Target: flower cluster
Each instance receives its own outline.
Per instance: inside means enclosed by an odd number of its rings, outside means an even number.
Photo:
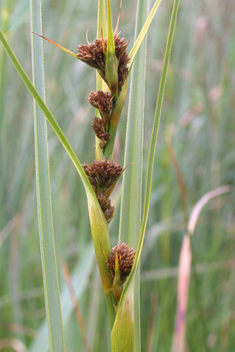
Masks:
[[[77,47],[77,55],[58,44],[42,36],[40,36],[66,52],[77,58],[97,70],[99,74],[106,84],[108,91],[91,91],[87,99],[90,104],[98,111],[91,124],[96,136],[99,140],[99,145],[96,144],[97,149],[95,155],[96,160],[92,163],[82,165],[96,196],[107,223],[111,221],[114,215],[115,207],[111,205],[110,196],[119,178],[124,171],[121,165],[108,159],[112,158],[116,133],[117,128],[126,95],[127,90],[123,88],[124,84],[128,84],[129,65],[131,60],[127,53],[128,42],[123,38],[120,38],[117,33],[120,11],[116,27],[115,34],[112,33],[112,20],[108,21],[108,38],[97,38],[94,43],[82,44]],[[123,284],[130,273],[132,269],[135,255],[135,251],[123,242],[118,245],[113,247],[108,257],[106,252],[102,252],[105,254],[107,267],[108,267],[114,295],[117,303],[119,302],[123,288]],[[120,94],[123,89],[123,92],[120,99]],[[108,285],[111,284],[109,279]]]
[[[111,87],[109,87],[110,91],[106,92],[100,90],[96,92],[91,91],[87,99],[92,106],[99,110],[99,117],[95,116],[92,123],[92,127],[97,137],[100,141],[99,145],[101,149],[104,149],[110,138],[109,130],[110,124],[110,119],[114,105],[117,103],[118,96],[120,93],[127,77],[128,71],[128,66],[130,59],[126,51],[128,44],[124,38],[120,38],[118,35],[114,35],[115,53],[118,64],[117,67],[117,85],[118,89],[117,96],[111,92]],[[107,38],[98,38],[94,43],[82,44],[77,47],[77,57],[82,61],[97,70],[102,78],[106,83],[109,86],[107,75],[106,66]]]
[[[93,120],[91,125],[95,133],[95,134],[98,138],[100,140],[99,145],[102,150],[106,145],[108,141],[110,138],[110,134],[106,132],[105,126],[106,128],[106,126],[103,120],[95,116]]]
[[[110,127],[114,122],[115,111],[120,110],[120,108],[115,109],[118,103],[119,96],[128,75],[128,66],[130,59],[126,51],[128,44],[125,39],[115,34],[113,38],[115,49],[111,54],[107,54],[108,44],[107,38],[96,39],[94,43],[83,44],[78,46],[77,57],[82,61],[97,70],[101,77],[106,83],[109,89],[108,91],[104,91],[100,90],[96,92],[91,91],[87,99],[94,108],[98,110],[99,114],[93,118],[92,124],[91,124],[96,136],[99,140],[99,146],[103,153],[103,160],[96,160],[92,163],[82,165],[85,172],[96,195],[98,201],[108,224],[114,216],[115,207],[111,205],[110,196],[119,178],[124,171],[120,165],[106,158],[104,155],[111,153],[108,148],[106,151],[106,146],[112,137],[113,144],[115,136],[110,136]],[[124,243],[120,244],[112,248],[111,252],[106,261],[113,286],[114,295],[118,304],[123,288],[123,284],[130,273],[133,265],[135,255],[135,251]]]
[[[109,198],[119,178],[123,172],[121,165],[107,159],[104,159],[100,161],[95,161],[88,165],[86,164],[82,165],[85,172],[93,188],[98,200],[102,210],[108,223],[110,222],[113,217],[115,208],[111,206],[111,202]]]
[[[106,261],[108,267],[110,271],[110,276],[112,281],[114,280],[115,274],[115,263],[116,253],[117,253],[119,269],[120,278],[122,283],[123,284],[130,273],[134,262],[135,254],[136,252],[126,244],[123,242],[119,244],[112,248],[111,252],[107,260]]]
[[[95,92],[91,91],[88,98],[87,99],[90,104],[95,108],[99,110],[101,118],[95,116],[92,123],[92,127],[96,135],[99,138],[100,142],[100,148],[103,149],[106,145],[110,137],[109,133],[107,131],[109,126],[109,122],[113,106],[113,97],[111,93],[109,92],[104,92],[100,90],[100,91]]]
[[[94,68],[96,68],[101,76],[106,82],[108,85],[107,79],[105,73],[106,55],[107,49],[107,38],[103,39],[101,38],[95,40],[94,44],[82,44],[77,47],[77,57],[82,61]],[[120,91],[126,78],[128,71],[128,64],[130,59],[126,51],[128,44],[124,38],[119,38],[118,35],[114,35],[115,52],[118,62],[118,87]]]

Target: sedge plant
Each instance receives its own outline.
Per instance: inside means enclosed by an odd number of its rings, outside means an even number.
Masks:
[[[119,32],[120,10],[114,30],[113,25],[110,0],[98,0],[97,38],[94,43],[79,44],[77,54],[41,35],[41,16],[37,17],[34,11],[35,2],[31,4],[31,17],[32,31],[89,66],[97,72],[97,89],[89,94],[87,100],[94,107],[95,115],[91,123],[95,136],[94,162],[82,165],[44,101],[43,78],[43,63],[42,52],[33,46],[33,63],[37,52],[41,60],[41,84],[37,79],[38,72],[33,71],[33,84],[30,80],[15,56],[2,32],[0,32],[1,41],[19,74],[34,98],[35,104],[35,130],[37,178],[38,212],[45,297],[49,334],[50,351],[65,351],[62,324],[52,219],[51,212],[50,190],[48,162],[46,122],[40,115],[44,114],[72,161],[83,183],[86,192],[91,231],[95,252],[107,305],[111,334],[111,348],[113,352],[130,351],[141,352],[140,325],[139,267],[149,209],[155,150],[166,81],[167,72],[179,4],[179,0],[174,0],[156,106],[149,149],[143,208],[142,212],[142,176],[144,96],[144,82],[141,86],[136,80],[136,76],[143,72],[139,79],[145,80],[146,33],[162,0],[156,1],[147,17],[147,0],[138,0],[134,46],[129,51],[128,42]],[[127,127],[124,168],[113,159],[115,138],[122,111],[127,96],[129,81],[131,86]],[[118,180],[123,174],[123,188],[121,206],[120,230],[116,246],[111,249],[108,226],[115,215],[115,209],[111,202],[110,197]],[[53,255],[48,262],[52,249]],[[37,37],[40,46],[42,40]]]

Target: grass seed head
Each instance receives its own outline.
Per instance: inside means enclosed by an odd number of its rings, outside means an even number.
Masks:
[[[97,38],[93,44],[82,44],[77,47],[77,56],[79,59],[87,64],[92,67],[102,71],[104,74],[105,70],[105,54],[103,50],[102,40]]]
[[[99,118],[95,116],[93,120],[92,124],[91,124],[96,136],[100,139],[100,148],[102,149],[106,146],[107,142],[110,138],[110,134],[105,131],[105,125],[102,119]]]
[[[105,92],[100,90],[96,92],[92,91],[91,91],[88,98],[87,99],[88,101],[93,107],[98,109],[105,113],[110,113],[112,108],[112,94],[109,92]]]
[[[77,47],[77,57],[82,61],[92,67],[98,70],[102,78],[107,82],[105,75],[106,52],[107,50],[107,38],[104,38],[103,43],[101,37],[100,39],[96,39],[94,43],[82,44]],[[128,45],[129,41],[128,42],[123,38],[119,38],[118,35],[114,35],[115,51],[116,56],[118,61],[118,86],[120,91],[126,78],[128,71],[128,64],[130,60],[126,50]]]
[[[119,90],[121,89],[125,82],[128,72],[128,64],[130,61],[130,59],[126,51],[127,46],[129,42],[126,42],[124,38],[120,38],[117,36],[115,36],[115,52],[119,62],[118,69],[118,74]]]
[[[119,270],[121,281],[123,284],[129,275],[132,269],[133,263],[134,263],[135,253],[134,249],[129,247],[128,245],[123,242],[121,242],[121,243],[112,248],[111,253],[110,253],[108,258],[106,261],[108,267],[110,271],[110,276],[112,281],[114,280],[115,274],[115,262],[116,252],[118,257]]]
[[[115,162],[107,159],[104,159],[100,161],[95,161],[88,165],[86,164],[82,165],[87,176],[97,196],[103,193],[107,197],[109,197],[113,190],[116,183],[118,179],[121,175],[123,171],[122,167]]]
[[[111,203],[110,199],[109,199],[103,194],[101,194],[97,196],[97,198],[108,224],[109,224],[112,219],[114,215],[115,207],[111,205]]]

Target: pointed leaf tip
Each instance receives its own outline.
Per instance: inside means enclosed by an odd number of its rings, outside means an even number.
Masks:
[[[115,274],[113,282],[113,290],[115,297],[116,301],[119,302],[123,289],[123,287],[120,276],[119,267],[118,254],[116,251],[115,258]]]
[[[108,28],[107,49],[106,55],[105,74],[106,79],[110,89],[114,95],[117,92],[118,88],[118,62],[115,51],[115,46],[113,30],[112,25],[112,20],[111,9],[110,0],[107,0],[107,10]]]
[[[65,52],[78,59],[78,56],[76,54],[60,45],[57,43],[39,34],[34,32],[31,32],[34,34],[38,36],[52,44],[60,49]]]

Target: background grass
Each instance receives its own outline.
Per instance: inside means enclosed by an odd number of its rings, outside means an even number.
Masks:
[[[226,184],[235,185],[235,152],[234,148],[235,132],[234,106],[235,96],[235,35],[232,29],[235,18],[235,6],[232,1],[204,0],[193,2],[182,0],[174,40],[158,141],[149,220],[141,264],[141,304],[142,350],[163,352],[170,351],[176,309],[177,267],[184,229],[179,190],[166,141],[167,136],[172,138],[173,147],[184,179],[189,211],[201,196],[212,189]],[[19,339],[28,347],[45,317],[37,222],[33,134],[33,106],[31,98],[0,46],[0,53],[0,198],[0,346],[6,338]],[[235,191],[230,194],[214,200],[206,207],[201,215],[193,240],[193,246],[196,263],[200,264],[199,287],[191,279],[187,320],[187,351],[196,352],[208,350],[233,352],[235,348],[234,288],[235,284],[235,211],[234,207]],[[90,127],[94,112],[85,99],[91,89],[95,90],[95,76],[93,70],[44,42],[45,60],[45,72],[47,103],[83,163],[94,160],[94,137]],[[58,261],[65,259],[71,272],[80,262],[84,263],[83,255],[91,241],[85,193],[77,173],[49,126],[49,146],[54,224]],[[89,42],[94,41],[96,30],[96,9],[92,0],[78,2],[74,1],[44,0],[43,5],[43,31],[44,35],[74,51],[77,44],[85,43],[86,31],[89,28]],[[146,151],[149,143],[162,61],[164,52],[172,2],[167,0],[162,3],[148,34],[147,63],[145,142]],[[79,300],[90,345],[94,351],[109,351],[109,328],[105,302],[98,271],[94,263]],[[26,71],[31,75],[29,4],[25,0],[17,1],[4,0],[1,4],[1,26],[8,35],[12,47]],[[123,1],[123,9],[120,23],[122,34],[126,39],[131,38],[131,49],[134,35],[135,1]],[[73,313],[66,324],[65,333],[67,351],[83,351],[81,335]],[[121,118],[115,158],[123,163],[126,105]],[[120,183],[113,197],[117,205],[115,218],[110,225],[111,241],[114,246],[117,242],[120,192]],[[196,302],[200,297],[208,331],[206,342],[202,329],[202,317],[198,311]],[[119,3],[114,2],[112,6],[113,14],[118,14]],[[59,265],[60,288],[64,286],[62,271]],[[5,347],[4,352],[13,350]]]

